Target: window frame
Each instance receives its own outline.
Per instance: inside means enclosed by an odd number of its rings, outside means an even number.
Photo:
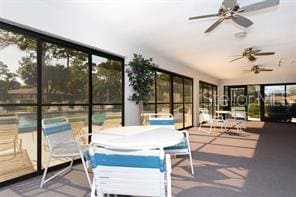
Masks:
[[[102,104],[94,104],[92,98],[92,55],[94,55],[113,60],[120,62],[122,67],[121,73],[122,81],[122,85],[121,89],[122,93],[121,104],[121,123],[124,127],[125,113],[125,93],[124,89],[125,85],[125,57],[115,54],[90,46],[68,39],[52,34],[35,29],[3,19],[0,19],[0,28],[7,31],[24,35],[36,40],[37,68],[37,99],[36,103],[0,103],[0,107],[4,106],[31,106],[37,108],[37,146],[36,144],[37,152],[37,170],[33,172],[17,177],[0,182],[0,187],[4,186],[39,175],[43,172],[42,165],[42,127],[41,123],[42,117],[42,107],[53,106],[84,106],[88,107],[88,132],[92,134],[92,107],[95,105],[100,105]],[[59,46],[83,52],[88,55],[88,88],[89,94],[87,103],[77,103],[57,104],[43,103],[42,98],[42,60],[42,53],[44,52],[43,45],[44,43],[48,43],[55,44]],[[58,169],[68,165],[68,162],[48,168],[50,171]],[[108,102],[101,105],[113,105]]]

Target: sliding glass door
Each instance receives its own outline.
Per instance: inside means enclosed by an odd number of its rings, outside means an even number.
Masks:
[[[193,126],[193,80],[190,78],[178,75],[170,72],[157,69],[155,73],[154,83],[150,95],[148,102],[144,104],[144,124],[148,124],[148,117],[150,113],[170,113],[174,115],[176,129],[182,129]]]
[[[248,116],[248,120],[255,120],[259,121],[261,116],[260,113],[260,85],[249,85],[247,88],[247,95],[248,103],[247,108]]]
[[[200,103],[199,104],[200,108],[206,108],[208,109],[210,114],[214,116],[217,109],[218,104],[217,101],[217,86],[204,82],[200,81],[199,84],[199,99]]]
[[[123,102],[124,59],[120,57],[80,45],[39,33],[30,31],[0,22],[0,186],[14,180],[39,175],[46,164],[49,148],[42,130],[41,123],[42,119],[60,116],[66,116],[70,121],[73,136],[83,144],[88,143],[88,138],[80,140],[79,136],[98,130],[104,127],[116,127],[120,125],[124,125]],[[65,164],[69,159],[52,159],[50,165],[58,168]]]

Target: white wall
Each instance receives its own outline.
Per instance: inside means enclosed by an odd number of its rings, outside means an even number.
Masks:
[[[133,53],[141,54],[148,58],[148,57],[152,57],[155,63],[159,65],[163,69],[190,77],[194,79],[194,115],[197,114],[199,103],[199,80],[214,84],[218,84],[218,80],[207,75],[201,73],[189,67],[184,62],[180,61],[181,58],[169,56],[164,51],[160,51],[150,47],[147,43],[143,42],[137,37],[131,37],[121,34],[121,31],[126,31],[126,29],[115,28],[110,21],[106,21],[106,18],[90,18],[88,12],[81,12],[79,4],[71,4],[63,3],[59,6],[59,1],[46,2],[44,1],[25,0],[23,1],[0,1],[0,17],[9,20],[35,28],[83,43],[119,54],[120,54],[126,57],[126,63],[129,62],[132,57]],[[125,87],[125,125],[132,125],[137,124],[138,107],[135,103],[128,100],[132,90],[128,85],[128,81],[126,76]],[[197,115],[194,118],[194,125],[197,125]],[[128,28],[128,24],[122,27],[124,28]]]

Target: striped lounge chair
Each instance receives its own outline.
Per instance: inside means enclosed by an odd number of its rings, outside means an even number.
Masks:
[[[48,162],[45,168],[41,182],[40,188],[42,188],[44,184],[51,180],[57,176],[71,169],[73,164],[74,158],[76,157],[80,157],[85,171],[88,182],[91,188],[91,183],[87,169],[86,162],[84,158],[83,151],[79,143],[75,139],[72,134],[71,126],[67,118],[63,116],[60,117],[50,118],[42,120],[42,128],[49,147],[49,155]],[[51,158],[59,158],[57,157],[71,158],[72,160],[69,166],[47,179],[46,178],[48,168]]]
[[[181,143],[178,144],[173,146],[164,148],[165,153],[167,153],[173,155],[188,155],[189,157],[191,168],[191,173],[194,174],[194,170],[191,152],[189,140],[189,135],[188,131],[184,130],[181,131],[184,135],[184,137]],[[149,117],[149,125],[153,126],[157,126],[171,128],[175,129],[174,125],[175,123],[174,118],[172,114],[150,114]]]
[[[91,144],[89,150],[94,175],[91,193],[91,197],[96,197],[94,196],[102,197],[106,194],[132,195],[133,196],[150,196],[171,197],[171,175],[170,177],[171,170],[170,155],[165,155],[164,151],[159,149],[149,150],[114,150],[108,149],[98,146],[95,144]]]

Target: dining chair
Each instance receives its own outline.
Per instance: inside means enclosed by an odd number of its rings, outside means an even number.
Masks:
[[[115,150],[104,148],[92,143],[89,148],[93,172],[93,180],[91,192],[91,197],[96,197],[94,196],[102,197],[106,194],[141,196],[148,196],[171,197],[171,166],[170,155],[166,154],[162,149],[144,150]]]
[[[209,115],[209,110],[206,108],[200,108],[199,111],[199,130],[207,132],[211,134],[212,132],[212,128],[218,126],[219,126],[221,130],[222,128],[226,129],[226,125],[224,120],[222,116],[215,116],[213,117],[210,113]],[[209,124],[210,126],[210,127],[209,131],[202,129],[202,126],[206,124]]]
[[[88,151],[89,149],[83,150],[78,141],[76,141],[72,133],[71,125],[68,120],[65,116],[60,116],[62,117],[48,118],[42,120],[42,129],[48,145],[49,150],[49,154],[47,164],[45,167],[43,175],[40,186],[42,188],[44,184],[53,179],[59,175],[67,171],[72,169],[73,162],[75,157],[80,157],[88,182],[91,188],[91,181],[87,169],[86,160],[83,153]],[[46,177],[47,173],[50,162],[52,158],[70,158],[71,160],[70,165],[49,178],[47,180]]]
[[[191,151],[189,138],[189,134],[187,130],[183,130],[179,131],[182,132],[184,136],[183,140],[178,144],[173,146],[167,147],[164,148],[165,153],[167,153],[173,155],[188,155],[189,157],[191,168],[191,173],[194,174],[194,169],[193,164]],[[149,114],[149,119],[148,121],[150,126],[154,126],[165,127],[175,129],[174,123],[175,125],[175,123],[173,115],[168,113],[162,113],[156,114],[158,113],[154,114]]]

